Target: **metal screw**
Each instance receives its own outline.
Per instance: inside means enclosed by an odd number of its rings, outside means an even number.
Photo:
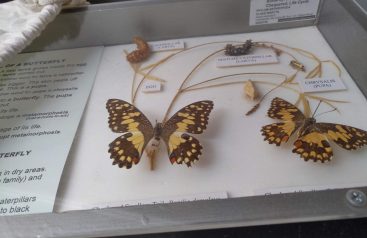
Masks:
[[[367,202],[367,198],[365,194],[362,191],[354,189],[350,189],[352,190],[348,190],[346,194],[346,198],[349,203],[354,206],[359,207],[365,206]]]

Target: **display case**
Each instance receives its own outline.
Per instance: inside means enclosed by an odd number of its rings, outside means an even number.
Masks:
[[[297,98],[292,90],[283,87],[282,74],[287,81],[294,70],[289,64],[289,50],[309,59],[302,62],[308,71],[296,73],[306,78],[314,71],[314,58],[320,64],[327,77],[340,76],[347,90],[317,94],[310,106],[314,112],[318,101],[337,105],[338,112],[327,113],[319,120],[328,120],[353,126],[366,130],[367,50],[364,46],[367,41],[367,23],[363,1],[293,1],[293,4],[305,4],[308,8],[294,14],[272,15],[265,19],[261,13],[261,1],[249,0],[174,0],[142,1],[136,0],[91,5],[85,8],[63,11],[24,52],[34,52],[105,46],[94,85],[67,160],[58,189],[53,213],[46,213],[0,217],[1,236],[36,237],[95,237],[153,233],[325,220],[365,217],[367,213],[366,201],[366,147],[352,153],[333,144],[334,157],[331,162],[321,163],[305,162],[292,152],[292,145],[277,147],[262,140],[272,142],[264,126],[275,122],[267,114],[272,98],[283,97],[294,102]],[[190,168],[169,164],[165,149],[159,152],[154,171],[150,171],[148,160],[142,160],[130,169],[113,167],[107,157],[116,160],[111,151],[121,133],[113,133],[113,107],[115,100],[106,105],[107,100],[116,98],[131,102],[152,121],[162,119],[172,98],[177,99],[166,116],[197,100],[213,100],[214,105],[205,134],[198,136],[203,148],[203,157]],[[125,52],[131,52],[134,47],[131,43],[133,36],[141,36],[149,42],[175,41],[184,42],[186,49],[195,49],[170,61],[172,52],[165,51],[148,59],[151,65],[162,60],[161,68],[149,74],[165,80],[162,92],[153,94],[136,93],[138,98],[130,97],[131,85],[137,73],[125,59]],[[279,51],[277,64],[260,64],[238,67],[221,67],[216,61],[206,61],[215,50],[223,50],[230,43],[236,44],[252,39],[252,46],[263,55]],[[253,115],[244,115],[256,104],[243,97],[243,78],[254,82],[264,100]],[[178,93],[202,84],[202,79],[209,81],[223,76],[222,84],[231,83],[229,87],[215,87],[209,84],[204,91]],[[181,87],[182,80],[193,83],[186,87]],[[235,81],[227,81],[227,75],[234,76]],[[179,159],[170,157],[172,163],[180,163]],[[321,112],[328,111],[326,106]]]

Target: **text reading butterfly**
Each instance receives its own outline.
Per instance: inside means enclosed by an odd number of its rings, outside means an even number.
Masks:
[[[294,143],[294,149],[291,151],[298,154],[306,161],[310,160],[323,162],[331,160],[333,153],[328,140],[332,140],[341,147],[347,150],[354,150],[367,144],[367,132],[357,128],[345,125],[330,123],[317,123],[313,117],[307,118],[304,115],[296,106],[280,98],[274,98],[271,103],[271,107],[268,111],[268,117],[275,119],[280,119],[282,122],[270,124],[262,127],[262,134],[269,143],[279,145],[284,142],[287,142],[291,135],[299,129],[297,135],[297,139]]]
[[[189,167],[201,154],[202,147],[197,139],[185,133],[200,134],[205,130],[208,123],[209,115],[213,107],[213,102],[208,100],[204,101],[199,101],[186,106],[173,115],[166,123],[156,123],[155,128],[143,113],[134,106],[127,102],[117,99],[109,99],[106,105],[109,115],[109,126],[113,132],[124,134],[115,139],[109,146],[110,158],[114,160],[113,165],[117,164],[120,168],[125,167],[129,169],[134,164],[139,163],[140,159],[147,144],[153,138],[157,140],[162,138],[166,145],[170,162],[180,164],[184,163]]]

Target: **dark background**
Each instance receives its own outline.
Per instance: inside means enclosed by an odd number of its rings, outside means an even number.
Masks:
[[[155,234],[124,236],[127,238],[202,238],[244,238],[248,237],[261,238],[324,238],[367,238],[367,218],[362,219],[355,219],[319,222],[299,223],[292,224],[272,225],[248,227],[244,227],[224,229],[220,229],[196,231],[180,232]]]

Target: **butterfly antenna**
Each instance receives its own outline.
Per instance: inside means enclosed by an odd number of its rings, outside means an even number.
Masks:
[[[320,100],[314,112],[313,113],[312,118],[314,118],[315,114],[319,107],[322,101],[323,100]]]
[[[259,107],[261,103],[265,98],[267,95],[271,93],[275,90],[279,88],[284,84],[287,82],[288,78],[287,78],[279,84],[274,87],[268,91],[262,96],[257,104],[245,114],[247,116],[255,112]]]
[[[319,116],[326,113],[332,112],[337,110],[338,109],[334,107],[333,109],[325,112],[320,113],[316,115],[315,114],[315,118],[317,116]]]

